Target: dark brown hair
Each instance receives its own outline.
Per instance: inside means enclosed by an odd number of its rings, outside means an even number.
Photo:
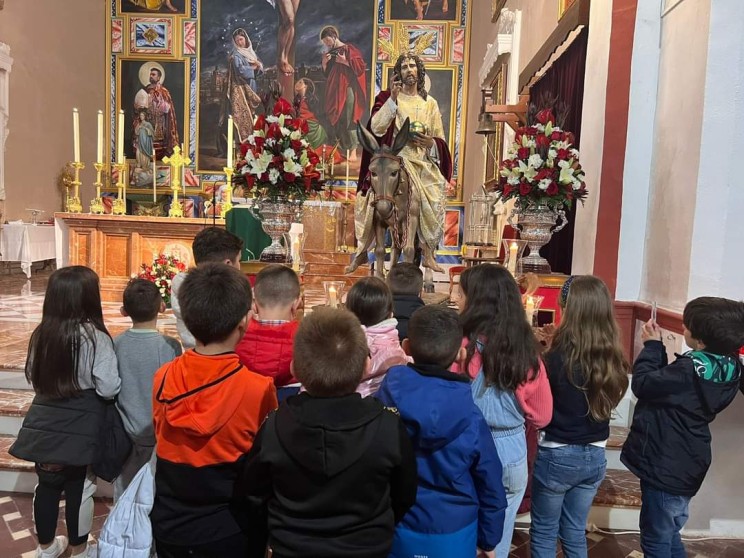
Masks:
[[[197,265],[207,262],[224,262],[226,259],[232,261],[240,257],[244,244],[241,238],[228,231],[223,228],[215,227],[207,227],[199,232],[194,238],[192,245],[192,251],[194,256],[194,260]]]
[[[426,72],[424,64],[420,57],[411,53],[406,53],[399,55],[394,67],[394,75],[401,76],[402,63],[406,60],[413,59],[417,68],[417,92],[422,98],[426,100],[428,96],[425,85],[425,78]]]
[[[423,287],[423,274],[420,268],[413,263],[399,262],[391,268],[387,278],[387,282],[393,295],[414,295],[418,296],[421,292]]]
[[[297,274],[289,267],[279,264],[271,264],[260,271],[256,276],[254,287],[254,293],[257,304],[266,308],[271,308],[290,305],[300,297],[300,283]]]
[[[294,338],[293,361],[293,370],[295,375],[310,395],[321,397],[336,397],[354,393],[362,378],[369,353],[366,337],[357,318],[348,310],[325,308],[319,308],[303,319]]]
[[[409,349],[416,364],[433,364],[446,369],[453,363],[459,351],[463,335],[458,315],[455,310],[439,305],[429,305],[420,308],[413,313],[408,323],[408,337]]]
[[[744,303],[720,297],[699,297],[688,302],[683,311],[683,323],[694,339],[701,341],[705,346],[705,351],[721,355],[734,355],[744,344]]]
[[[618,326],[614,316],[613,301],[608,289],[602,280],[593,276],[575,276],[570,284],[561,323],[557,329],[552,344],[551,351],[559,351],[564,357],[564,370],[570,383],[582,391],[586,397],[591,417],[598,422],[607,421],[627,390],[630,367],[624,355]]]
[[[164,301],[157,286],[153,282],[139,278],[131,280],[125,289],[123,295],[123,308],[134,323],[148,322],[156,318]]]
[[[503,390],[514,390],[520,385],[535,378],[539,369],[539,344],[526,318],[519,289],[516,282],[507,269],[499,265],[484,264],[465,269],[460,278],[460,289],[467,299],[461,317],[464,333],[468,337],[467,364],[471,360],[479,341],[484,344],[482,354],[483,370],[487,384],[496,386]]]
[[[84,342],[92,345],[91,364],[96,350],[95,329],[109,335],[103,321],[98,275],[92,270],[83,266],[68,266],[55,271],[49,279],[43,306],[41,322],[32,333],[29,344],[25,374],[37,394],[58,398],[71,397],[81,390],[78,381],[81,347]]]
[[[252,301],[251,287],[246,276],[233,267],[223,263],[209,262],[190,269],[179,290],[179,302],[184,323],[195,339],[206,345],[223,341],[229,337],[249,312]]]
[[[349,291],[345,303],[347,309],[354,313],[364,327],[371,327],[389,318],[393,311],[393,300],[391,291],[385,282],[377,277],[364,277],[355,283]]]

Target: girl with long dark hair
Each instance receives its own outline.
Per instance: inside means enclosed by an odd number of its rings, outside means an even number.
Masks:
[[[503,466],[502,479],[508,503],[501,542],[496,548],[496,558],[506,558],[509,554],[516,514],[526,489],[528,480],[527,447],[524,424],[528,422],[539,429],[549,422],[552,412],[552,398],[546,374],[539,355],[539,345],[527,320],[518,285],[505,267],[485,264],[466,269],[461,275],[459,305],[465,338],[463,342],[467,350],[464,367],[474,379],[472,386],[473,397],[488,423]]]
[[[113,398],[119,391],[120,383],[113,343],[103,321],[98,276],[91,269],[81,266],[72,266],[57,270],[50,276],[43,307],[42,321],[32,334],[29,345],[25,374],[36,394],[17,439],[9,452],[17,457],[34,462],[38,480],[34,498],[34,519],[39,542],[36,557],[55,558],[64,553],[69,543],[72,557],[88,556],[87,539],[92,526],[95,479],[88,468],[99,459],[101,432],[104,408],[103,399]],[[65,493],[68,537],[55,536],[60,498]]]
[[[612,297],[602,280],[593,276],[579,276],[569,280],[564,312],[545,360],[554,400],[552,421],[540,434],[538,451],[533,474],[531,516],[531,552],[533,557],[555,557],[557,537],[561,540],[564,556],[571,558],[587,557],[585,527],[591,505],[606,470],[605,448],[608,437],[611,414],[626,392],[630,367],[624,356],[618,326],[614,318]]]

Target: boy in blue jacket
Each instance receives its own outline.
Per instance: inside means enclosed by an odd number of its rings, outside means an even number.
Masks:
[[[709,425],[734,399],[740,384],[741,368],[737,353],[744,342],[744,303],[717,297],[701,297],[688,302],[683,313],[685,343],[692,348],[669,365],[658,325],[651,321],[643,325],[642,339],[645,346],[634,364],[631,388],[638,400],[630,433],[622,450],[621,461],[640,479],[642,498],[640,517],[641,547],[646,558],[686,557],[680,534],[687,520],[689,502],[701,487],[711,462],[711,436]]]
[[[403,348],[415,360],[411,365],[390,367],[377,395],[384,404],[398,409],[415,449],[419,480],[416,502],[397,527],[390,558],[412,558],[416,556],[431,558],[472,558],[476,553],[480,557],[493,557],[493,549],[501,540],[506,504],[501,464],[487,424],[473,401],[468,377],[450,372],[448,368],[461,354],[462,329],[456,311],[440,306],[425,306],[412,314]]]

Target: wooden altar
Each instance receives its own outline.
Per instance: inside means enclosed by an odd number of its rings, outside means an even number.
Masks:
[[[213,225],[209,219],[126,216],[55,213],[57,268],[67,265],[84,265],[93,269],[100,277],[102,301],[120,302],[123,290],[133,274],[137,274],[142,263],[151,263],[154,255],[160,253],[171,253],[176,255],[190,267],[193,263],[191,245],[194,237],[200,230]],[[224,226],[224,221],[217,220],[216,226]]]

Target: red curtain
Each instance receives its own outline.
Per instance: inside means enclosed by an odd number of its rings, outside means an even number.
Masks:
[[[564,125],[565,130],[573,133],[576,141],[576,148],[580,150],[580,142],[588,28],[585,27],[565,52],[556,60],[539,81],[530,87],[530,102],[538,104],[541,97],[557,97],[557,102],[566,104],[568,112]],[[550,243],[541,249],[541,253],[549,262],[553,271],[569,275],[571,271],[576,208],[575,204],[567,214],[569,224],[561,231],[554,235]],[[590,195],[597,191],[589,185]],[[538,106],[538,110],[545,107]]]

